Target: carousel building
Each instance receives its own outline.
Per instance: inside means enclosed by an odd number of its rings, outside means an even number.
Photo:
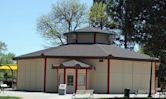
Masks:
[[[111,44],[112,42],[112,34],[108,32],[90,27],[85,28],[80,29],[67,33],[63,33],[66,38],[67,44],[38,51],[30,53],[20,56],[14,58],[17,62],[18,66],[17,83],[17,90],[32,91],[54,92],[58,92],[58,86],[61,84],[67,84],[67,93],[72,93],[78,90],[94,89],[94,93],[123,93],[125,88],[129,88],[132,93],[136,92],[138,90],[149,90],[150,83],[151,65],[152,67],[152,90],[154,93],[157,86],[157,82],[156,71],[158,67],[159,60],[157,58],[153,58],[153,61],[150,56],[143,54],[137,53],[128,49],[120,48],[116,46]]]

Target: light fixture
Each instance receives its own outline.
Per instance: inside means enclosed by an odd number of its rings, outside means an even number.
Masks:
[[[103,62],[104,60],[103,59],[99,59],[99,62]]]

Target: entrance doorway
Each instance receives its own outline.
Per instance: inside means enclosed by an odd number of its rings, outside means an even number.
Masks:
[[[61,63],[61,64],[52,65],[52,69],[53,68],[57,69],[58,81],[57,79],[59,85],[60,84],[66,84],[67,86],[67,93],[73,93],[77,91],[75,90],[81,90],[88,89],[88,69],[92,69],[92,66],[81,62],[76,60],[69,60],[69,61]]]
[[[67,84],[66,82],[67,86],[67,93],[73,93],[75,89],[75,82],[74,77],[75,79],[74,75],[70,74],[68,75],[67,76]]]
[[[67,90],[66,88],[67,93],[71,93],[69,94],[76,92],[76,90],[83,90],[87,89],[88,83],[87,84],[88,80],[87,69],[78,69],[80,70],[72,69],[62,69],[60,70],[59,68],[58,73],[58,78],[57,82],[58,80],[58,85],[62,84],[66,84],[67,86]]]

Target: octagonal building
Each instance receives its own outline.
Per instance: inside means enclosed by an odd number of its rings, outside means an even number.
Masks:
[[[149,90],[150,78],[151,62],[152,64],[152,92],[154,93],[157,86],[157,82],[156,71],[158,68],[159,61],[156,57],[152,59],[150,56],[143,54],[137,53],[128,49],[120,48],[112,44],[113,35],[109,32],[90,27],[87,27],[74,31],[63,34],[66,38],[67,44],[38,51],[29,53],[24,55],[18,56],[14,58],[17,62],[18,66],[17,83],[17,90],[32,91],[54,92],[58,92],[58,86],[61,84],[67,84],[67,93],[73,93],[77,90],[82,90],[93,89],[95,93],[123,93],[125,88],[129,88],[131,93],[134,93],[139,90],[144,90],[145,94]]]

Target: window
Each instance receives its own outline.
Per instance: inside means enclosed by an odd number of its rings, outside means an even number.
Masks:
[[[93,34],[89,33],[79,33],[78,36],[78,43],[94,43],[93,38]]]
[[[86,82],[85,77],[85,75],[79,75],[78,78],[78,85],[80,86],[84,86],[85,84],[85,80]]]
[[[74,79],[73,75],[68,75],[67,78],[67,85],[73,86],[74,80]]]

